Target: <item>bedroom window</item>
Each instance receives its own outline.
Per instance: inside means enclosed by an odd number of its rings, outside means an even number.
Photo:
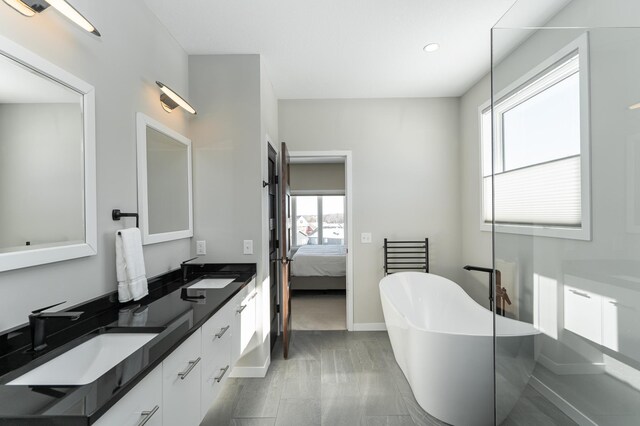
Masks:
[[[498,95],[495,100],[493,155],[495,204],[492,212],[492,186],[491,163],[492,154],[491,107],[486,105],[480,109],[480,127],[482,156],[483,208],[482,229],[489,230],[494,213],[496,232],[502,232],[589,240],[589,198],[588,83],[586,61],[586,39],[578,39],[521,80]]]
[[[295,234],[294,243],[295,246],[313,245],[344,245],[345,227],[345,197],[342,195],[294,195],[292,198],[292,207],[293,213]]]

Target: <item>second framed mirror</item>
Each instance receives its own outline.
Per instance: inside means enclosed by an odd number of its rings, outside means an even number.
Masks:
[[[137,157],[138,179],[138,208],[143,244],[150,244],[179,239],[193,237],[192,176],[192,153],[191,140],[142,113],[137,113]]]

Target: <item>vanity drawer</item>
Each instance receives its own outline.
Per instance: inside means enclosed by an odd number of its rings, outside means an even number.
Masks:
[[[233,305],[229,303],[222,308],[210,319],[202,326],[202,354],[201,403],[201,417],[203,418],[217,397],[230,372],[231,368],[230,361],[231,339],[233,323]]]
[[[110,426],[114,425],[125,426],[136,426],[142,424],[146,420],[145,426],[160,426],[163,424],[162,395],[162,368],[158,367],[150,373],[101,417],[93,424],[96,426]]]
[[[255,281],[252,281],[254,290],[253,290],[241,299],[237,300],[234,299],[234,321],[232,339],[231,360],[233,366],[235,364],[247,347],[254,335],[256,330],[256,304],[257,292],[255,289]]]
[[[163,361],[162,368],[163,380],[162,384],[163,402],[163,425],[197,426],[200,422],[201,360],[201,328],[194,333],[171,354]]]

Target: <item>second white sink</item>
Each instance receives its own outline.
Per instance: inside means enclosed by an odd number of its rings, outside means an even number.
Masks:
[[[193,289],[220,289],[225,287],[234,281],[235,281],[235,278],[206,278],[188,287],[188,288]]]
[[[105,373],[128,357],[155,337],[156,333],[105,333],[97,336],[62,354],[12,381],[6,384],[13,385],[48,386],[63,385],[82,385],[90,383],[96,380]]]

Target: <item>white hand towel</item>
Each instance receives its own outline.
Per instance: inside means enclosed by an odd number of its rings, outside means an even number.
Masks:
[[[131,300],[138,300],[148,294],[148,289],[141,240],[140,232],[138,228],[121,229],[116,235],[116,263],[119,298],[119,302],[125,302]]]

